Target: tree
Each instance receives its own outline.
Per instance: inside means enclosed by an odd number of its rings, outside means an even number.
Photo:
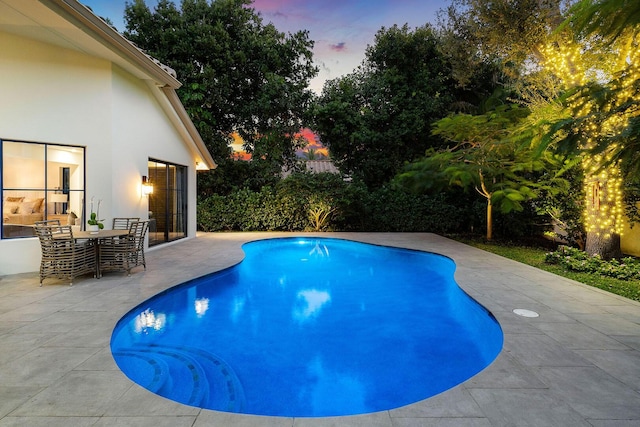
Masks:
[[[438,49],[438,37],[431,26],[426,25],[412,31],[406,26],[400,27],[382,28],[376,35],[374,45],[367,48],[365,62],[351,74],[327,82],[314,110],[315,123],[314,128],[330,151],[332,158],[343,174],[362,180],[371,188],[376,188],[389,181],[400,169],[405,161],[422,156],[427,148],[434,144],[429,135],[430,123],[440,118],[450,109],[454,100],[452,83],[447,65]]]
[[[567,153],[578,153],[582,156],[586,174],[584,186],[586,195],[585,224],[587,231],[586,252],[608,258],[621,256],[620,239],[623,223],[623,193],[625,180],[628,184],[637,183],[640,170],[640,104],[640,4],[623,0],[584,0],[576,5],[561,30],[570,31],[576,36],[581,53],[588,50],[590,57],[600,60],[584,64],[584,55],[569,59],[555,53],[548,55],[555,74],[566,81],[568,72],[559,68],[556,64],[571,63],[580,64],[579,73],[572,72],[568,93],[560,99],[565,107],[561,116],[549,120],[550,130],[542,140],[541,149],[553,146]],[[634,200],[632,207],[628,212],[637,212],[633,195],[627,194],[628,199]]]
[[[250,0],[182,0],[180,11],[170,0],[160,0],[152,13],[143,0],[135,0],[125,6],[126,36],[146,52],[174,69],[184,85],[177,92],[222,172],[214,170],[200,180],[215,182],[230,162],[230,144],[234,133],[239,134],[253,159],[249,168],[260,170],[258,175],[277,176],[284,165],[295,162],[295,150],[304,146],[298,132],[305,124],[303,118],[314,96],[308,87],[310,81],[317,73],[317,69],[312,63],[312,42],[305,31],[284,35],[271,24],[265,25],[257,12],[250,7]]]
[[[468,35],[468,46],[479,46],[479,58],[486,60],[499,60],[514,87],[518,91],[520,98],[532,111],[529,129],[533,143],[541,143],[539,153],[544,154],[549,149],[584,157],[585,183],[584,215],[587,231],[586,248],[588,252],[606,257],[620,255],[621,199],[620,195],[621,177],[619,167],[623,167],[622,172],[633,169],[632,165],[637,163],[637,150],[629,151],[619,147],[627,147],[637,133],[637,124],[633,116],[622,122],[620,111],[637,111],[636,94],[619,98],[613,92],[629,94],[629,88],[637,93],[637,77],[618,79],[617,88],[601,84],[602,80],[612,81],[623,62],[631,67],[620,75],[632,75],[628,70],[637,68],[638,41],[636,34],[626,39],[626,50],[621,49],[623,44],[612,43],[611,33],[621,35],[628,32],[619,30],[620,23],[637,22],[637,1],[634,7],[626,0],[588,1],[573,11],[574,24],[564,22],[559,0],[457,0],[449,11],[451,26],[456,33]],[[600,23],[593,24],[593,17],[601,17]],[[590,92],[586,97],[574,94]],[[589,31],[580,30],[579,22]],[[521,19],[530,15],[532,19]],[[624,9],[619,6],[631,6]]]
[[[549,38],[550,30],[558,26],[563,20],[560,11],[560,0],[452,0],[451,4],[439,14],[439,25],[444,39],[444,52],[451,63],[453,75],[460,84],[464,85],[471,81],[478,69],[490,65],[497,66],[501,72],[498,76],[502,85],[515,85],[520,81],[534,77],[536,73],[531,73],[540,57],[537,48],[545,44]],[[528,64],[530,69],[523,68],[523,64]]]
[[[597,79],[592,79],[577,87],[564,98],[565,104],[571,107],[571,114],[555,122],[545,142],[551,142],[553,137],[561,133],[561,148],[568,152],[579,152],[587,148],[589,156],[605,156],[605,166],[618,163],[626,180],[633,180],[640,175],[640,73],[640,3],[628,0],[583,0],[574,6],[565,26],[571,26],[574,32],[588,41],[591,50],[596,50],[607,64],[606,73],[600,73]],[[598,129],[599,138],[593,138],[593,129]]]
[[[515,106],[503,106],[483,115],[456,114],[434,123],[433,133],[453,143],[451,147],[439,150],[429,149],[425,158],[407,165],[404,172],[397,177],[396,182],[417,192],[439,192],[445,187],[457,186],[467,190],[472,188],[486,200],[486,239],[491,240],[493,236],[493,207],[497,206],[504,213],[522,210],[525,201],[536,197],[538,190],[554,191],[562,185],[564,188],[564,181],[557,177],[545,180],[541,171],[552,166],[558,167],[558,159],[549,156],[545,158],[535,158],[532,149],[520,143],[515,137],[519,132],[518,123],[530,113],[526,108]]]

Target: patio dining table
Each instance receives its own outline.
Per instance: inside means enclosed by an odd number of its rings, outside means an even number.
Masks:
[[[96,278],[101,278],[100,263],[100,245],[104,240],[116,238],[125,236],[129,234],[129,229],[115,229],[107,230],[103,229],[96,232],[84,231],[77,231],[73,232],[73,236],[74,240],[92,240],[96,245]]]

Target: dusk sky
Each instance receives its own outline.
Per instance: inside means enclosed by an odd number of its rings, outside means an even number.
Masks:
[[[320,69],[318,77],[311,82],[311,88],[319,94],[325,80],[339,77],[352,71],[363,61],[366,45],[373,45],[376,32],[383,26],[388,28],[395,24],[401,26],[407,23],[411,29],[428,23],[435,23],[437,11],[447,6],[451,0],[255,0],[253,6],[262,16],[265,23],[272,22],[279,31],[287,33],[305,29],[310,32],[310,39],[315,40],[314,57],[316,64]],[[126,0],[79,0],[90,8],[99,16],[108,17],[121,33],[125,28],[123,19]],[[145,0],[146,4],[153,10],[158,0]],[[178,5],[180,0],[175,0]]]

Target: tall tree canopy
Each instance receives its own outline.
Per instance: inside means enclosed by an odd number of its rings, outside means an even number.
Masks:
[[[585,173],[584,221],[587,232],[586,251],[606,257],[619,255],[620,249],[622,175],[631,178],[637,176],[638,150],[628,149],[637,146],[638,124],[638,2],[626,0],[584,0],[568,11],[563,7],[575,2],[558,0],[455,0],[447,14],[448,33],[461,36],[456,42],[477,54],[471,56],[473,61],[493,61],[501,64],[506,85],[514,87],[520,101],[529,107],[531,114],[521,128],[531,136],[530,143],[539,144],[539,154],[550,149],[581,156]],[[452,61],[456,77],[464,83],[465,63]]]
[[[501,83],[511,85],[531,72],[541,57],[538,48],[547,42],[551,29],[557,27],[562,21],[560,4],[563,0],[452,0],[451,4],[439,16],[441,29],[445,43],[445,53],[452,63],[453,74],[460,84],[466,84],[473,76],[479,66],[486,63],[499,64],[503,78]],[[522,64],[528,64],[527,69]]]
[[[438,37],[431,26],[426,25],[412,31],[406,26],[400,27],[382,28],[376,35],[374,45],[368,47],[363,64],[354,73],[326,82],[315,110],[315,128],[324,144],[328,146],[332,157],[342,172],[361,179],[370,187],[378,187],[391,179],[399,170],[404,162],[423,155],[426,149],[433,144],[429,132],[431,123],[444,115],[451,107],[455,98],[454,89],[447,64],[438,48]]]
[[[126,31],[124,35],[149,54],[176,70],[178,77],[184,84],[178,93],[214,158],[222,168],[230,161],[230,144],[234,133],[240,134],[246,150],[253,155],[253,166],[261,167],[264,174],[278,174],[283,164],[294,160],[296,150],[303,142],[298,132],[304,125],[303,118],[314,95],[308,88],[310,80],[318,73],[312,62],[312,42],[305,31],[284,35],[271,24],[264,24],[260,15],[252,8],[250,0],[182,0],[180,10],[171,0],[160,0],[153,11],[141,0],[134,0],[125,7]]]
[[[604,156],[603,165],[619,164],[626,180],[638,180],[640,173],[640,2],[628,0],[582,0],[572,8],[572,14],[565,24],[587,43],[593,57],[595,52],[600,60],[598,66],[592,66],[595,76],[575,87],[562,99],[568,108],[564,117],[556,121],[545,142],[557,140],[565,151],[583,152],[586,148],[588,155]]]

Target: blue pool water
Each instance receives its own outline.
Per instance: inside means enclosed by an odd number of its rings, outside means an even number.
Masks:
[[[492,315],[460,289],[453,279],[455,264],[449,258],[434,254],[326,238],[286,238],[257,241],[243,245],[246,258],[236,266],[177,286],[144,302],[119,321],[112,335],[111,349],[118,366],[132,380],[153,392],[184,404],[223,411],[262,415],[308,417],[359,414],[395,408],[427,398],[450,388],[477,374],[495,359],[502,347],[503,338],[500,326]]]

